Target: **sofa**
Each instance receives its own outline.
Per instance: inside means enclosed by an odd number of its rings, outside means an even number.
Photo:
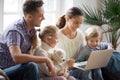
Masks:
[[[103,74],[104,80],[120,80],[120,52],[116,51],[114,51],[112,56],[108,64],[105,68],[102,68],[102,72]]]

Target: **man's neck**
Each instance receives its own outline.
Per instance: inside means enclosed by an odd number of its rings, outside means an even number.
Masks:
[[[26,27],[29,32],[34,26],[31,24],[31,21],[30,23],[28,19],[24,17],[26,23]]]

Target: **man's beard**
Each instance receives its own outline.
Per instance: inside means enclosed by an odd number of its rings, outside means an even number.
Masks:
[[[37,25],[34,26],[36,27],[40,27],[41,24]]]

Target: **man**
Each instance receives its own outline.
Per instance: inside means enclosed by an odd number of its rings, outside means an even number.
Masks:
[[[30,49],[33,49],[31,48],[36,46],[34,45],[36,41],[36,40],[33,39],[35,35],[36,36],[35,26],[40,26],[42,20],[44,20],[44,15],[43,2],[40,0],[26,0],[23,6],[23,9],[24,17],[13,24],[9,26],[8,27],[1,36],[0,39],[0,68],[2,68],[6,73],[9,76],[10,80],[40,80],[39,76],[39,72],[38,68],[36,64],[37,63],[46,63],[50,72],[51,72],[51,76],[55,76],[56,74],[53,68],[53,64],[48,58],[44,57],[40,57],[29,55],[30,53]],[[36,63],[34,63],[35,61]]]

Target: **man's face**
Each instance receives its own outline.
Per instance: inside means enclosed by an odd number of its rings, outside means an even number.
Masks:
[[[39,7],[36,12],[32,15],[33,17],[32,16],[32,21],[30,22],[32,22],[34,26],[39,27],[42,21],[43,19],[44,21],[44,8],[43,7]]]

